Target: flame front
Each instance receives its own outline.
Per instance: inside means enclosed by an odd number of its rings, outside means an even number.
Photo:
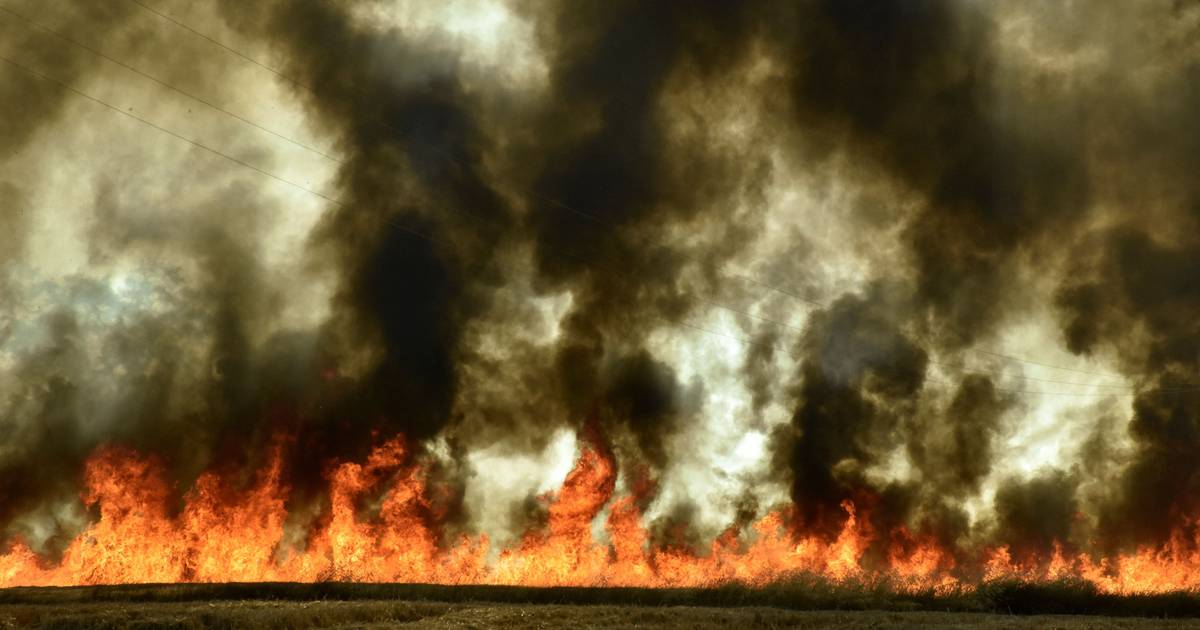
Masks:
[[[981,552],[978,571],[956,565],[952,552],[902,526],[882,536],[873,531],[863,511],[852,502],[843,502],[845,518],[836,537],[806,533],[785,510],[772,511],[746,527],[731,526],[703,551],[652,544],[636,496],[615,494],[617,467],[612,453],[598,436],[586,435],[579,457],[558,492],[546,497],[546,524],[526,533],[518,545],[491,555],[488,538],[463,536],[446,544],[438,530],[423,466],[411,463],[402,437],[376,447],[364,464],[344,462],[329,469],[329,504],[308,529],[306,540],[293,544],[287,539],[287,486],[281,482],[283,451],[277,447],[247,489],[239,489],[217,473],[203,473],[186,495],[183,510],[171,515],[165,470],[155,459],[118,447],[102,447],[86,463],[84,503],[100,515],[68,545],[59,562],[50,564],[18,539],[0,559],[1,586],[196,582],[311,581],[413,582],[417,583],[677,587],[736,583],[760,586],[798,575],[817,575],[834,582],[885,583],[898,590],[956,589],[976,580],[1012,579],[1038,581],[1072,578],[1090,581],[1103,591],[1122,593],[1200,589],[1200,538],[1177,534],[1163,546],[1097,559],[1085,553],[1067,554],[1059,544],[1049,558],[1016,561],[1006,546]],[[367,496],[383,496],[377,511],[365,516],[358,504]]]

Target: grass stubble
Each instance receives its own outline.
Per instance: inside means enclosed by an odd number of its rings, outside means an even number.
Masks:
[[[1066,630],[1089,628],[1200,628],[1200,594],[1190,592],[1120,595],[1101,593],[1087,582],[1069,581],[1035,584],[999,581],[960,591],[900,593],[884,585],[833,583],[818,579],[797,578],[762,588],[732,586],[704,589],[584,588],[565,587],[545,588],[470,585],[372,584],[329,582],[310,584],[279,583],[139,585],[0,589],[0,628],[116,629],[195,628],[502,628],[510,630],[541,628],[924,628],[1059,628]]]

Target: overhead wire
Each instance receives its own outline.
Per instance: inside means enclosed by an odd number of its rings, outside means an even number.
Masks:
[[[346,206],[346,202],[264,169],[157,124],[132,112],[77,89],[69,84],[29,67],[1,54],[0,60],[34,76],[56,85],[74,94],[185,142],[205,151],[223,158],[275,180],[339,206]],[[405,226],[397,226],[406,231],[423,238],[429,238],[424,234]]]
[[[187,31],[196,35],[292,84],[312,93],[315,91],[313,87],[273,67],[263,63],[176,19],[163,12],[155,10],[140,0],[128,0],[133,4]],[[619,231],[619,227],[593,213],[585,211],[554,198],[533,190],[525,190],[529,195],[605,228],[611,232]],[[734,274],[726,272],[724,276],[737,279],[807,303],[815,307],[827,307],[825,303],[801,296],[794,292],[743,274]],[[462,168],[468,167],[446,151],[438,151],[444,154],[446,160]],[[394,131],[401,131],[385,120],[377,120],[373,122]],[[437,147],[432,148],[437,151]]]
[[[300,85],[298,82],[278,70],[259,61],[199,31],[165,13],[158,11],[139,0],[128,0],[133,4],[150,13],[223,49],[241,58],[246,61],[270,72],[289,82]]]
[[[233,118],[247,125],[334,162],[345,163],[341,159],[328,153],[275,131],[201,97],[191,93],[99,50],[18,12],[0,3],[0,10],[23,21],[31,26],[140,76],[176,93],[180,94],[213,110]]]
[[[203,104],[218,112],[228,115],[246,124],[289,142],[340,164],[345,164],[344,160],[292,139],[282,134],[266,128],[248,119],[174,86],[150,74],[114,58],[96,49],[79,42],[51,28],[0,4],[0,10],[20,19],[27,24],[74,45],[103,59],[107,60],[173,91]],[[710,299],[686,294],[683,299],[703,303],[771,325],[787,327],[799,331],[803,329],[785,323]],[[258,65],[282,76],[279,72],[260,62]],[[447,160],[462,168],[468,168],[464,164],[452,159]],[[148,8],[142,3],[132,0],[130,1],[143,8]],[[581,259],[563,250],[562,254]],[[200,33],[194,29],[186,27],[189,32]],[[221,44],[222,48],[233,51],[230,47]],[[216,43],[214,38],[204,37],[209,41]],[[180,22],[171,20],[174,24],[185,26]],[[158,12],[150,11],[156,15],[164,15]],[[249,59],[248,55],[237,55]],[[594,261],[583,261],[594,265]]]
[[[72,92],[174,137],[271,178],[340,206],[346,206],[345,202],[258,167],[163,127],[5,57],[0,57],[4,61]],[[294,140],[178,88],[20,14],[0,4],[1,10],[35,27],[198,102],[251,126],[336,162],[344,164],[344,160]],[[155,10],[137,0],[130,0],[133,4],[294,84],[312,90],[302,83],[163,13]],[[772,325],[803,332],[803,328],[754,314],[747,311],[705,298],[685,295],[684,299],[697,301]],[[1016,379],[1076,386],[1134,391],[1135,388],[1112,384],[1083,383],[1014,375],[1007,375]],[[532,191],[534,196],[612,230],[617,227],[592,214]],[[987,355],[1050,368],[1104,376],[1118,376],[1053,365],[985,350],[973,350]],[[702,332],[754,344],[754,339],[720,332],[675,319],[659,316],[666,321]],[[826,305],[744,275],[734,276],[725,274],[817,306]],[[1018,393],[1048,395],[1108,395],[1120,392],[1055,392],[1020,390],[1004,390]],[[431,242],[438,242],[428,235],[393,221],[402,230]],[[931,364],[947,367],[966,368],[961,364],[930,361]],[[1199,388],[1179,387],[1159,391],[1191,391]],[[992,373],[968,370],[964,372],[996,376]],[[462,168],[469,168],[450,157],[449,161]],[[594,265],[596,261],[584,260],[588,264]],[[564,250],[563,254],[572,255]]]
[[[266,170],[198,141],[166,128],[136,114],[76,88],[66,83],[1,54],[0,60],[24,72],[53,84],[83,98],[212,154],[254,171],[259,174],[292,187],[338,206],[345,207],[348,203],[340,199],[305,186],[297,182]],[[407,233],[437,245],[447,245],[447,243],[404,224],[395,218],[390,218],[389,224]],[[659,318],[674,324],[715,335],[737,340],[737,337],[671,318],[660,314],[655,314]]]

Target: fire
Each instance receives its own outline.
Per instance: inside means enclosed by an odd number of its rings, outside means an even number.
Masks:
[[[682,587],[737,583],[760,586],[801,574],[822,576],[830,580],[885,583],[899,590],[954,589],[971,580],[1018,579],[1032,581],[1072,578],[1090,581],[1103,591],[1123,593],[1200,588],[1200,539],[1178,534],[1162,546],[1100,559],[1056,545],[1048,559],[1015,559],[1012,549],[1002,546],[984,552],[976,570],[956,565],[954,554],[929,536],[900,527],[885,533],[875,532],[865,508],[850,501],[843,502],[844,520],[835,538],[808,533],[784,510],[776,510],[745,526],[731,526],[702,550],[653,543],[640,510],[646,491],[617,494],[618,471],[614,455],[596,431],[587,430],[576,463],[558,491],[544,497],[546,522],[529,530],[515,546],[493,552],[486,536],[463,536],[448,541],[442,534],[425,467],[413,461],[403,437],[381,443],[363,463],[341,462],[328,468],[328,504],[306,529],[303,541],[289,539],[288,487],[282,480],[284,448],[276,446],[254,478],[240,485],[213,471],[202,474],[185,494],[182,508],[172,512],[170,488],[163,465],[154,459],[120,447],[101,447],[87,462],[81,499],[99,517],[69,543],[58,562],[47,561],[17,539],[0,558],[0,586],[249,581],[346,581],[547,585]]]

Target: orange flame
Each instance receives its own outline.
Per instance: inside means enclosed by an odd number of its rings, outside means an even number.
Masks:
[[[244,490],[212,471],[201,475],[184,497],[184,508],[172,514],[166,472],[156,460],[116,446],[96,450],[85,466],[83,503],[98,511],[99,517],[71,541],[56,564],[44,560],[18,539],[0,559],[0,586],[191,582],[348,580],[352,581],[548,585],[703,586],[731,583],[763,585],[797,574],[815,574],[833,581],[885,582],[900,590],[958,588],[964,578],[951,553],[931,537],[914,534],[903,526],[878,537],[860,505],[844,501],[845,519],[836,538],[808,534],[793,524],[786,509],[773,511],[746,527],[731,526],[702,551],[652,544],[636,496],[614,496],[618,470],[613,454],[595,431],[585,432],[579,457],[558,492],[546,497],[547,523],[526,533],[518,545],[492,554],[485,536],[444,540],[427,487],[425,467],[412,462],[402,437],[377,446],[364,463],[341,462],[329,469],[329,505],[307,529],[303,542],[289,542],[288,489],[282,481],[283,448],[277,447]],[[1163,546],[1098,560],[1056,545],[1049,559],[1016,561],[1006,546],[986,552],[976,573],[984,579],[1052,580],[1071,577],[1090,581],[1102,590],[1121,593],[1200,588],[1200,540],[1178,533]]]

